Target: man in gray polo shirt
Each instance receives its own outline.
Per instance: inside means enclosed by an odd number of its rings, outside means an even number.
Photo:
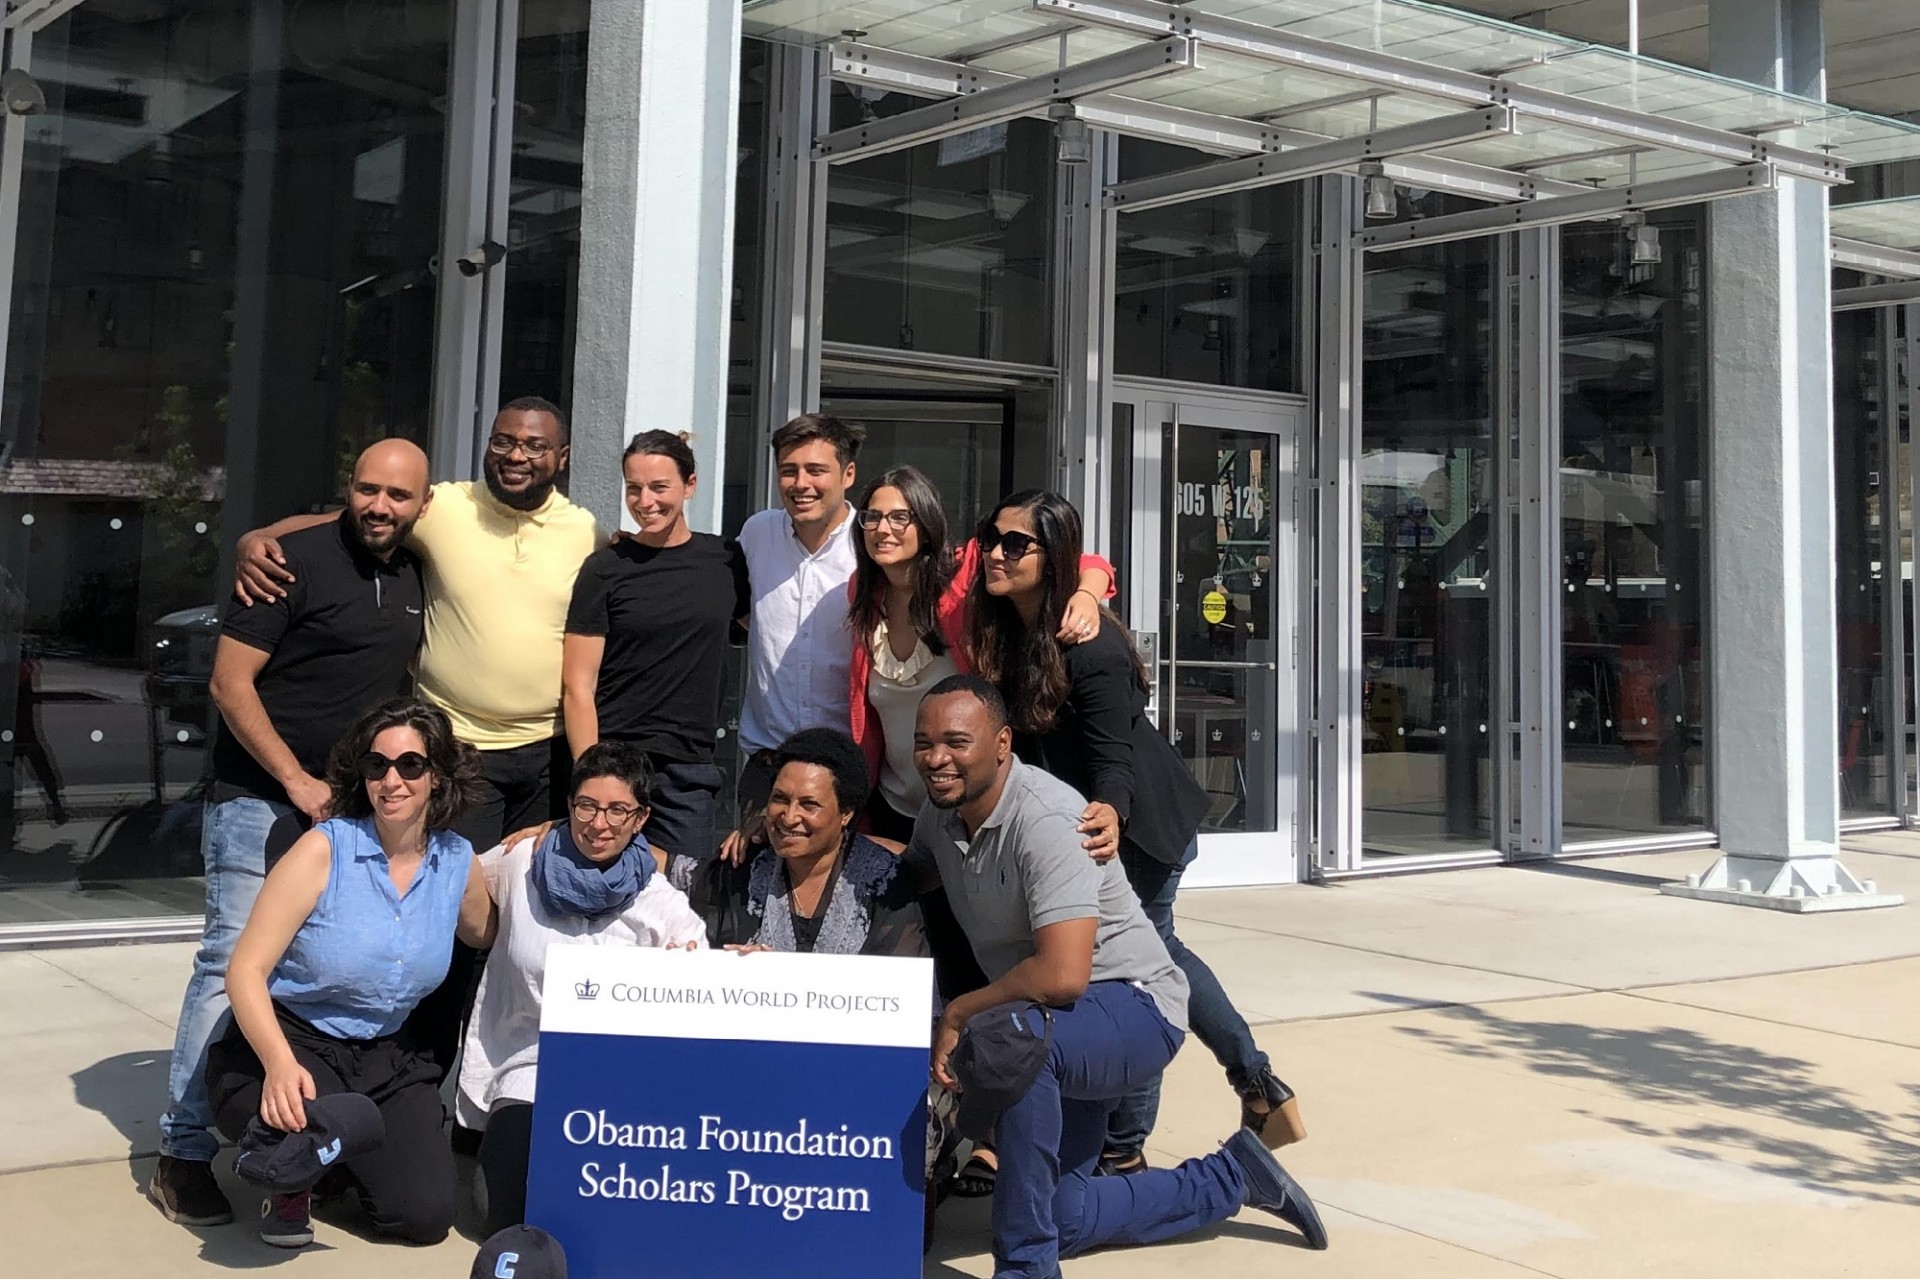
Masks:
[[[1254,1135],[1240,1128],[1215,1155],[1123,1177],[1095,1176],[1108,1115],[1127,1092],[1160,1074],[1185,1039],[1186,980],[1143,913],[1119,863],[1090,860],[1077,827],[1085,800],[1064,783],[1015,759],[1004,704],[994,686],[975,676],[958,675],[936,684],[921,703],[915,733],[915,762],[929,793],[913,834],[913,852],[932,859],[989,984],[948,1004],[935,1035],[931,1070],[939,1083],[958,1088],[947,1066],[963,1028],[974,1015],[1003,1004],[1043,1004],[1053,1010],[1048,1059],[1028,1091],[998,1116],[999,1167],[992,1211],[996,1279],[1055,1279],[1061,1260],[1094,1247],[1160,1242],[1209,1225],[1252,1205],[1275,1213],[1302,1231],[1311,1247],[1325,1248],[1326,1234],[1311,1201]]]

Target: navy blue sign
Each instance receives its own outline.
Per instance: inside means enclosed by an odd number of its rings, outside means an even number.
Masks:
[[[870,957],[682,952],[591,946],[555,946],[547,958],[527,1221],[552,1233],[566,1249],[572,1279],[744,1279],[919,1275],[921,1268],[932,977],[929,961]]]

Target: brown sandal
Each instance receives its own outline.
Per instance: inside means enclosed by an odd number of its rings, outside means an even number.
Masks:
[[[1302,1141],[1307,1135],[1295,1095],[1291,1089],[1269,1070],[1263,1072],[1242,1095],[1241,1124],[1255,1134],[1269,1150],[1273,1150]]]

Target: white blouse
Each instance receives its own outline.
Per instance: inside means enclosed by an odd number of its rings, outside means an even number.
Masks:
[[[548,915],[529,879],[535,841],[529,838],[509,848],[494,848],[479,860],[499,913],[498,930],[479,985],[463,1051],[456,1102],[457,1122],[473,1130],[483,1129],[491,1107],[500,1100],[534,1101],[536,1085],[541,994],[547,948],[556,942],[617,946],[707,945],[705,927],[684,896],[660,874],[654,874],[634,901],[619,915],[598,920]]]
[[[871,649],[872,665],[867,694],[881,723],[884,749],[879,787],[889,804],[903,816],[916,817],[925,799],[925,788],[913,764],[913,740],[919,703],[927,691],[940,681],[958,672],[951,655],[933,653],[923,638],[906,660],[896,658],[889,644],[887,622],[881,618],[876,627]]]

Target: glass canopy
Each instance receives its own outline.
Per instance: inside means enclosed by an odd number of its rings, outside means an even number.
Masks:
[[[1544,118],[1521,107],[1517,132],[1446,148],[1446,159],[1527,173],[1541,179],[1604,188],[1713,171],[1735,161],[1688,144],[1687,131],[1709,129],[1856,165],[1920,157],[1920,127],[1563,37],[1410,0],[1203,0],[1178,11],[1193,16],[1200,41],[1198,68],[1129,85],[1115,92],[1118,99],[1263,123],[1297,134],[1296,142],[1357,136],[1466,110],[1460,95],[1429,94],[1367,78],[1366,57],[1354,57],[1350,74],[1234,52],[1204,38],[1208,19],[1236,20],[1285,37],[1305,37],[1362,55],[1407,59],[1448,74],[1495,78],[1519,89],[1563,95],[1611,116],[1615,128],[1589,129],[1575,114]],[[1088,15],[1020,0],[745,0],[744,19],[748,34],[795,44],[841,41],[1029,78],[1138,45],[1150,32],[1099,25]],[[1114,0],[1113,7],[1141,18],[1167,9]],[[1650,126],[1644,133],[1619,127],[1622,113],[1633,113]]]
[[[1920,196],[1832,206],[1830,212],[1830,229],[1834,236],[1894,249],[1920,251]]]

